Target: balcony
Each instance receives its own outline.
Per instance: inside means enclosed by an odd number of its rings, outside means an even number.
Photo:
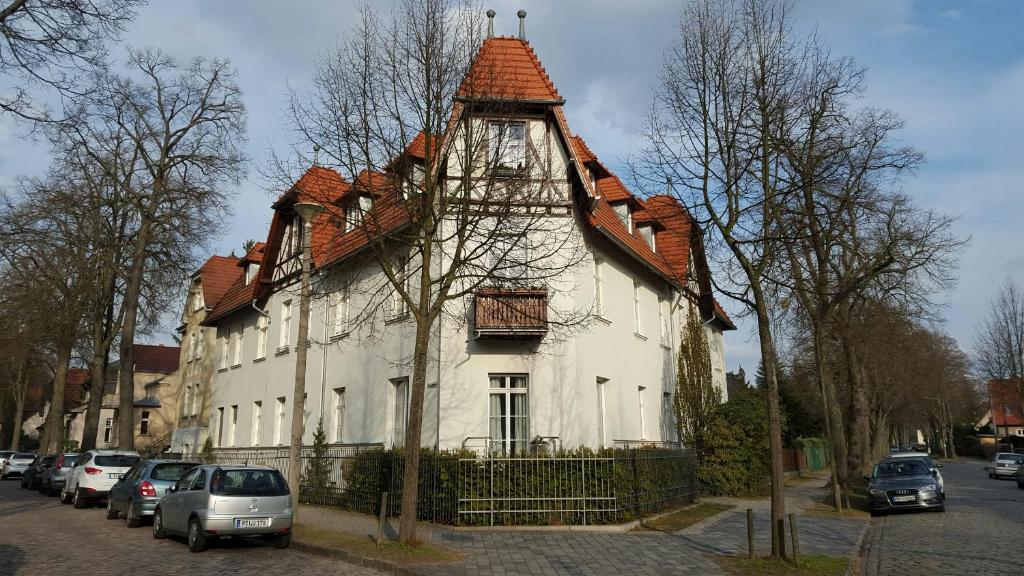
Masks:
[[[548,332],[547,321],[548,298],[546,289],[516,289],[487,288],[479,290],[474,299],[475,329],[479,337],[512,338],[531,338],[542,337]]]

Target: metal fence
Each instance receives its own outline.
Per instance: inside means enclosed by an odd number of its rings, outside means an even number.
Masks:
[[[564,451],[548,456],[524,456],[478,455],[470,450],[444,451],[424,450],[420,457],[418,511],[423,520],[459,525],[504,525],[601,524],[622,522],[693,502],[697,495],[695,456],[691,450],[648,448]],[[382,492],[389,492],[388,515],[397,516],[400,512],[404,462],[402,450],[385,450],[379,445],[334,445],[316,452],[312,446],[302,448],[303,473],[299,499],[305,503],[333,506],[364,513],[379,514]],[[271,465],[287,473],[288,448],[264,449],[215,449],[217,462]]]

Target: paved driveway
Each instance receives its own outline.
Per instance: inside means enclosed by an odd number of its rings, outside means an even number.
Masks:
[[[1019,574],[1024,564],[1024,490],[1018,489],[1014,481],[989,479],[983,469],[984,463],[976,459],[949,463],[942,469],[947,493],[946,512],[890,515],[873,519],[873,528],[867,556],[866,573],[870,576],[892,575],[905,576],[985,574]]]
[[[0,481],[0,575],[24,575],[101,574],[110,575],[131,574],[152,576],[167,574],[251,574],[255,576],[286,575],[335,575],[368,576],[380,574],[373,570],[302,553],[295,550],[275,550],[259,543],[235,542],[216,544],[201,554],[190,554],[182,539],[153,540],[149,526],[133,529],[125,528],[123,520],[105,520],[105,510],[98,508],[77,510],[34,492],[20,489],[18,480]]]

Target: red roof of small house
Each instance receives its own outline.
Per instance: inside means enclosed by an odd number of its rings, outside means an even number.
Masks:
[[[242,262],[247,263],[261,263],[265,246],[265,242],[255,242],[254,244],[242,259]]]
[[[180,347],[174,346],[134,344],[133,349],[134,372],[161,374],[170,374],[178,368],[180,356]]]
[[[423,132],[419,132],[406,149],[405,155],[417,159],[424,160],[426,156],[426,150],[427,138]],[[436,135],[431,135],[429,139],[430,140],[432,155],[438,155],[437,148],[442,139]]]
[[[214,308],[228,290],[241,272],[238,258],[231,256],[226,257],[215,255],[209,258],[198,271],[202,288],[204,304],[208,308]]]
[[[1008,379],[993,379],[988,381],[988,385],[994,425],[998,427],[1005,426],[1020,426],[1024,425],[1021,412],[1021,397],[1018,390],[1018,382]]]
[[[82,386],[89,378],[89,370],[80,368],[69,368],[66,379],[64,399],[64,411],[66,412],[81,404],[83,400]]]
[[[464,98],[473,98],[507,100],[523,100],[553,102],[561,102],[562,99],[529,43],[522,39],[511,37],[491,37],[484,41],[458,91],[458,96]]]

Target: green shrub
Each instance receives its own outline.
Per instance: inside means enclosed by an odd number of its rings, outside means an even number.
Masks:
[[[764,394],[757,391],[749,391],[733,395],[729,401],[718,406],[712,416],[704,446],[698,455],[698,469],[697,473],[702,495],[721,496],[749,495],[758,492],[769,472],[770,462],[770,452],[768,440],[768,420]]]

